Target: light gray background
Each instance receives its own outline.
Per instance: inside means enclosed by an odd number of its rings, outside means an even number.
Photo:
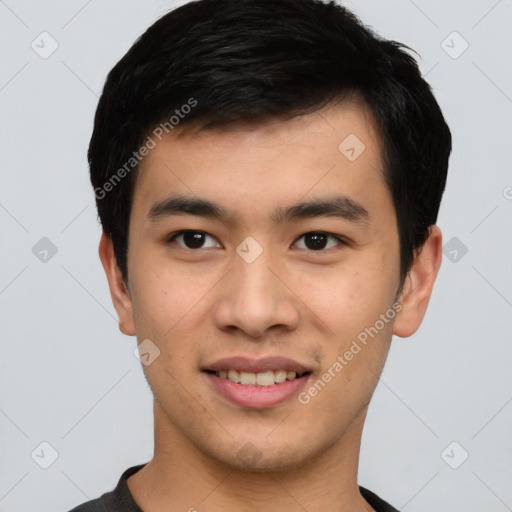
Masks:
[[[120,333],[97,250],[100,233],[86,159],[94,112],[107,73],[149,25],[178,3],[170,1],[84,0],[41,2],[22,0],[0,0],[0,117],[1,121],[0,258],[0,512],[61,512],[112,489],[125,468],[151,459],[153,437],[151,395],[138,360],[132,355],[137,341]],[[512,2],[508,0],[453,1],[363,0],[345,3],[384,36],[408,44],[422,55],[421,67],[433,87],[453,133],[454,145],[446,191],[438,221],[448,246],[424,325],[411,339],[394,339],[389,358],[371,405],[363,437],[359,482],[406,512],[497,512],[512,510],[512,264],[512,168],[511,163],[512,73]],[[58,42],[58,49],[45,60],[30,47],[33,40],[40,46],[43,30]],[[31,250],[43,237],[48,237],[59,251],[44,263]],[[51,450],[41,442],[48,442],[59,456],[47,470],[38,465],[51,462]],[[465,42],[452,32],[456,31],[470,46],[459,56]],[[469,458],[455,470],[462,459],[466,450]]]

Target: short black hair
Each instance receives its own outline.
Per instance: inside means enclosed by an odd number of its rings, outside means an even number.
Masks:
[[[451,144],[451,133],[431,89],[406,45],[385,39],[363,24],[355,14],[334,1],[308,0],[198,0],[183,5],[165,14],[144,32],[109,73],[97,109],[88,154],[90,174],[103,231],[112,239],[116,259],[124,280],[128,283],[127,258],[130,212],[142,147],[148,146],[156,133],[170,132],[178,123],[180,132],[192,127],[203,129],[217,128],[238,122],[258,122],[314,112],[353,93],[362,97],[371,110],[377,123],[383,150],[384,177],[391,193],[397,217],[400,246],[401,288],[414,259],[414,251],[421,248],[428,237],[430,225],[435,224],[446,180]]]

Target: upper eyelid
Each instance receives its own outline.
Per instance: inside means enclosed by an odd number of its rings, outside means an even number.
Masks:
[[[348,245],[349,241],[344,237],[342,235],[338,235],[327,231],[318,230],[314,230],[312,231],[308,231],[302,234],[298,237],[295,239],[294,243],[301,238],[308,234],[315,233],[321,233],[327,235],[327,236],[335,239],[342,245]],[[321,250],[317,251],[310,251],[308,252],[317,253],[326,252],[326,250]]]
[[[167,243],[174,242],[174,239],[184,234],[189,232],[194,233],[202,233],[212,238],[217,242],[222,245],[220,241],[213,235],[203,230],[185,229],[186,230],[177,231],[172,233],[165,238],[165,242]],[[201,250],[199,249],[191,249],[185,247],[185,249],[189,249],[189,250],[196,251]]]

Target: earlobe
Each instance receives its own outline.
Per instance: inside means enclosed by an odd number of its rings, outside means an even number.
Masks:
[[[99,245],[99,256],[106,274],[113,304],[118,315],[120,332],[133,337],[136,333],[133,315],[133,306],[130,294],[125,284],[115,256],[112,240],[103,231]]]
[[[433,288],[442,261],[442,235],[438,226],[432,225],[429,231],[429,237],[423,246],[415,255],[413,264],[407,276],[399,301],[403,307],[395,319],[393,334],[400,337],[408,337],[415,333],[420,326],[426,312]]]

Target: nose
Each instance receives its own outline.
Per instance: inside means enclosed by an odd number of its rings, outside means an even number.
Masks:
[[[299,300],[293,292],[293,286],[287,282],[287,273],[267,256],[269,252],[264,250],[262,254],[250,264],[236,254],[232,270],[225,276],[220,298],[216,302],[214,318],[218,328],[225,331],[242,331],[246,336],[262,339],[277,330],[289,331],[297,328],[300,318]]]

